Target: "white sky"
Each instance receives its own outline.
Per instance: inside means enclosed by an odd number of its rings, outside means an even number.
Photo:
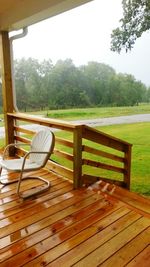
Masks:
[[[137,41],[132,51],[128,53],[122,52],[120,55],[110,51],[110,36],[113,29],[119,26],[119,20],[122,16],[122,8],[121,4],[122,0],[95,0],[91,2],[57,16],[51,18],[29,27],[27,36],[21,39],[14,41],[14,58],[31,57],[41,60],[50,58],[54,63],[59,59],[71,58],[76,66],[87,64],[88,61],[95,61],[107,64],[113,67],[118,72],[132,74],[138,80],[140,80],[148,86],[150,86],[150,33],[144,33],[142,37]]]

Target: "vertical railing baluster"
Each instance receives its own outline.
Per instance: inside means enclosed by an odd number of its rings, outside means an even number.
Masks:
[[[82,126],[78,125],[74,130],[73,141],[74,146],[73,151],[73,158],[74,156],[73,165],[73,178],[74,188],[78,188],[82,186]]]
[[[130,189],[131,171],[131,156],[132,144],[131,146],[130,144],[126,146],[125,153],[125,160],[124,167],[125,171],[124,176],[124,182],[127,189]]]

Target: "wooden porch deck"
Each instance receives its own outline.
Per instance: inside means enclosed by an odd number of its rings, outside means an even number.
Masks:
[[[93,185],[92,187],[73,190],[72,183],[53,173],[45,169],[37,173],[52,181],[50,190],[43,194],[24,201],[18,198],[15,191],[17,185],[13,184],[3,187],[1,184],[0,204],[0,266],[9,266],[13,267],[22,266],[62,266],[66,267],[71,266],[86,266],[92,267],[96,266],[111,267],[117,267],[126,266],[130,267],[137,266],[150,267],[150,200],[129,192],[121,188],[101,182]],[[23,190],[27,189],[35,186],[35,181],[24,181]],[[3,178],[7,178],[7,173],[3,173]]]

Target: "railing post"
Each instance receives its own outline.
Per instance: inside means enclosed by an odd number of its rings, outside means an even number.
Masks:
[[[125,162],[124,167],[125,171],[124,176],[124,182],[126,186],[126,188],[130,190],[130,180],[131,176],[130,178],[131,174],[131,155],[132,145],[128,145],[127,147],[126,145],[125,158]]]
[[[81,187],[82,185],[82,126],[78,125],[74,130],[73,143],[74,144],[73,153],[74,160],[73,161],[73,179],[74,187],[75,189]]]
[[[0,34],[0,59],[2,78],[2,85],[3,103],[3,107],[5,126],[5,140],[6,144],[8,144],[14,142],[14,135],[13,118],[7,116],[8,111],[9,112],[13,112],[14,108],[13,102],[14,104],[13,95],[12,81],[11,62],[10,43],[8,33],[7,31],[1,31]]]

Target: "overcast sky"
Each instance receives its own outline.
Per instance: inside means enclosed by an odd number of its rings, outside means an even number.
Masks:
[[[121,0],[95,0],[91,2],[57,16],[51,18],[29,27],[27,36],[21,39],[14,41],[14,58],[31,57],[41,60],[50,58],[54,63],[59,59],[71,58],[76,66],[87,64],[88,61],[95,61],[107,64],[113,67],[117,73],[119,72],[131,74],[138,80],[140,80],[148,86],[150,86],[150,33],[144,33],[142,37],[137,41],[132,51],[128,53],[122,52],[118,54],[110,51],[110,36],[113,29],[119,26],[119,20],[122,16],[122,11]]]

